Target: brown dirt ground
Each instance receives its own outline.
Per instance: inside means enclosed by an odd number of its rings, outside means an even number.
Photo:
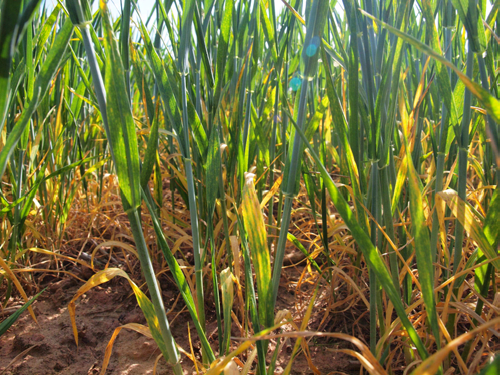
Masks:
[[[77,349],[74,339],[67,305],[82,283],[74,278],[66,278],[49,280],[49,288],[33,305],[38,321],[38,326],[26,312],[21,317],[0,339],[0,374],[7,375],[37,374],[41,375],[56,374],[87,375],[100,373],[106,346],[115,328],[126,323],[146,323],[126,280],[115,279],[86,293],[76,304],[76,318],[80,341]],[[154,341],[145,337],[134,331],[122,330],[115,342],[107,374],[153,374],[156,360],[160,353]],[[348,374],[359,373],[359,362],[343,353],[331,352],[332,348],[346,347],[345,344],[323,339],[311,339],[309,345],[312,362],[322,374]],[[187,332],[190,317],[180,301],[168,315],[174,337],[183,349],[189,351],[189,344]],[[296,291],[286,285],[300,277],[300,268],[291,267],[285,270],[278,302],[278,309],[289,308],[295,317],[298,308]],[[275,373],[281,373],[289,361],[295,339],[290,339],[282,346]],[[215,317],[208,300],[207,315],[209,340],[216,349],[218,344]],[[302,352],[295,358],[292,374],[313,374],[306,358]],[[172,306],[177,297],[169,285],[163,285],[163,294],[167,308]],[[185,374],[196,373],[192,362],[183,354],[182,362]],[[157,365],[157,374],[168,374],[173,373],[162,358]],[[195,353],[199,358],[199,344],[193,324],[189,324]],[[239,328],[233,325],[232,336],[240,336]],[[311,330],[320,324],[311,318]],[[299,315],[295,321],[299,326],[301,320]],[[236,348],[237,342],[233,340],[232,347]],[[317,320],[323,318],[317,313]],[[318,305],[318,311],[324,309]]]

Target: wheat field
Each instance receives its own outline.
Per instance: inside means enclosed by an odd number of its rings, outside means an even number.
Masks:
[[[279,0],[234,0],[157,0],[150,14],[141,14],[135,0],[122,0],[120,14],[111,14],[106,0],[65,0],[50,8],[40,0],[1,0],[0,5],[0,291],[0,336],[7,332],[26,309],[36,321],[34,306],[51,293],[50,282],[72,277],[79,286],[66,307],[75,342],[79,346],[78,313],[80,297],[118,276],[129,284],[146,323],[118,325],[109,342],[100,371],[106,374],[116,336],[123,327],[153,338],[170,373],[243,374],[296,373],[294,361],[305,357],[312,373],[319,373],[311,347],[322,345],[360,361],[356,374],[499,374],[500,318],[499,268],[500,204],[499,190],[500,136],[498,1],[482,0]],[[174,308],[181,308],[193,331],[194,348],[180,345],[168,316]],[[172,306],[163,298],[167,278],[179,305]],[[285,345],[290,348],[286,362],[280,361]],[[284,293],[292,275],[294,292]],[[70,270],[77,266],[87,270],[79,276]],[[22,301],[22,308],[12,309],[13,301]]]

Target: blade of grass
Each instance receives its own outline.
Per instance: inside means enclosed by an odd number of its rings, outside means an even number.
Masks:
[[[497,252],[485,235],[484,230],[482,229],[474,216],[473,212],[470,208],[468,203],[459,198],[458,193],[451,189],[448,189],[437,194],[447,203],[453,214],[458,220],[462,220],[462,224],[464,228],[477,243],[488,259],[492,260],[498,256]],[[499,226],[497,221],[495,221],[495,226],[488,226],[488,233],[490,233],[490,238],[495,238],[491,234],[496,232],[490,232],[493,228],[497,229]],[[500,261],[496,259],[493,263],[494,267],[498,270],[500,269]],[[498,211],[498,204],[490,208],[493,212]]]
[[[245,176],[245,183],[242,202],[242,215],[250,247],[250,251],[253,265],[255,270],[257,283],[257,290],[259,298],[259,313],[260,323],[266,328],[271,327],[274,323],[274,306],[270,300],[272,295],[271,278],[271,265],[269,253],[267,246],[267,233],[263,217],[253,183],[254,174],[248,173]]]
[[[406,157],[408,162],[408,175],[409,195],[412,225],[412,230],[417,261],[417,267],[419,274],[419,279],[428,317],[434,336],[438,351],[441,346],[440,334],[434,292],[434,269],[430,244],[429,230],[427,226],[423,205],[423,194],[421,184],[411,158],[411,154],[405,138]]]
[[[75,340],[77,347],[79,342],[78,337],[78,332],[76,324],[76,310],[75,301],[81,296],[89,290],[95,287],[111,280],[117,276],[121,276],[127,280],[133,291],[139,306],[144,314],[152,335],[158,346],[166,358],[168,358],[168,352],[160,332],[159,321],[152,303],[136,284],[131,279],[123,270],[115,268],[107,268],[107,269],[100,271],[91,277],[85,284],[80,287],[68,305],[68,310],[70,317]]]
[[[222,294],[222,299],[224,322],[224,331],[222,348],[225,355],[229,353],[230,346],[231,326],[231,313],[233,305],[234,296],[233,285],[233,276],[228,267],[221,272],[220,277],[221,283],[220,283]]]
[[[34,301],[47,289],[45,288],[37,294],[27,302],[20,308],[6,319],[0,323],[0,337],[10,328],[25,310],[29,308]]]

